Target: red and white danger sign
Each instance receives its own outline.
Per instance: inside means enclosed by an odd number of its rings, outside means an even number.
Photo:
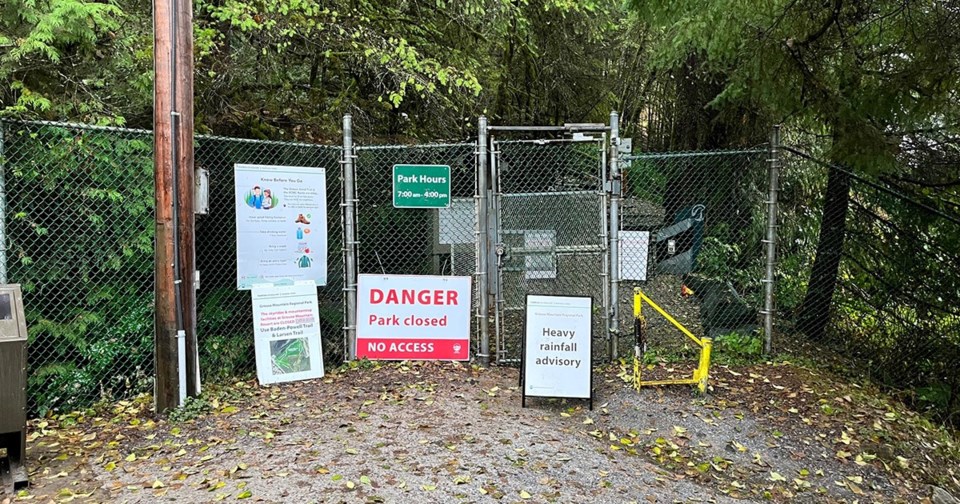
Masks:
[[[471,277],[383,275],[360,275],[358,283],[357,357],[378,360],[468,360],[471,312]]]

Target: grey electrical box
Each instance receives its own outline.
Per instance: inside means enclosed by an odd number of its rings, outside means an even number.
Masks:
[[[26,360],[27,332],[20,284],[5,284],[0,286],[0,449],[5,449],[9,470],[9,477],[15,490],[26,487],[28,482],[25,465],[26,451]]]
[[[208,214],[209,208],[209,174],[207,170],[200,168],[195,168],[195,196],[194,200],[195,214],[205,215]]]

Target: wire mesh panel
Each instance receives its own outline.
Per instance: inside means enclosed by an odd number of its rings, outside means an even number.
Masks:
[[[706,336],[722,341],[730,337],[762,349],[759,312],[763,304],[765,206],[767,183],[766,150],[660,153],[621,157],[624,196],[620,213],[619,288],[621,348],[633,348],[633,291],[636,286],[697,337]],[[687,347],[689,340],[667,319],[659,315],[647,316],[646,349],[654,356],[661,352],[674,353]]]
[[[356,169],[358,268],[360,274],[389,274],[474,276],[477,269],[476,249],[477,235],[476,202],[476,145],[472,143],[407,146],[356,146]],[[450,205],[446,208],[395,208],[393,198],[393,166],[398,165],[446,165],[450,167],[451,179]],[[471,327],[471,339],[474,355],[478,349],[475,327]],[[473,280],[473,306],[477,305],[477,282]]]
[[[31,414],[42,414],[49,409],[73,410],[100,400],[114,399],[152,390],[154,334],[154,194],[153,135],[148,131],[52,123],[0,122],[5,207],[4,234],[7,279],[23,286],[29,334],[28,391]],[[196,166],[210,171],[210,211],[196,218],[196,254],[202,282],[198,295],[198,333],[202,377],[205,382],[247,376],[255,370],[250,294],[236,290],[236,264],[233,175],[234,162],[323,167],[328,173],[328,285],[319,290],[325,360],[332,365],[343,360],[342,272],[339,179],[339,148],[333,147],[198,136],[195,141]]]
[[[286,142],[256,141],[218,137],[197,136],[195,144],[195,165],[208,171],[210,182],[210,207],[207,215],[198,215],[196,219],[196,246],[197,268],[201,273],[201,287],[198,293],[197,333],[203,379],[215,381],[254,374],[256,368],[254,350],[251,292],[236,290],[237,267],[234,182],[234,164],[250,164],[311,167],[325,170],[326,181],[327,229],[327,285],[317,288],[324,363],[329,367],[341,364],[345,357],[345,342],[343,336],[343,276],[341,198],[341,149],[337,147]]]
[[[153,370],[153,221],[154,211],[152,136],[148,131],[66,127],[54,124],[2,122],[5,207],[5,237],[8,282],[22,284],[29,336],[28,401],[32,415],[56,407],[71,409],[84,406],[102,397],[118,397],[151,389]]]
[[[960,311],[954,302],[960,295],[960,216],[955,207],[921,185],[868,179],[804,154],[785,155],[780,202],[779,261],[777,274],[778,336],[790,343],[811,343],[834,350],[829,354],[847,369],[869,377],[884,385],[913,392],[905,396],[917,407],[927,409],[951,422],[960,417]]]
[[[498,261],[499,286],[496,312],[497,358],[500,363],[518,362],[521,355],[526,294],[591,296],[594,300],[595,312],[593,317],[594,357],[605,354],[606,329],[605,325],[606,301],[606,210],[602,168],[605,150],[603,141],[574,142],[569,140],[549,141],[511,141],[494,143],[494,168],[497,175],[497,194],[498,232],[501,252]]]

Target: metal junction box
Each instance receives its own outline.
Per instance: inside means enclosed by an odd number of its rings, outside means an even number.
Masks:
[[[6,450],[6,465],[0,459],[0,467],[3,471],[4,480],[11,480],[14,490],[26,487],[28,483],[25,465],[26,451],[26,358],[27,332],[20,285],[16,284],[0,285],[0,450]]]

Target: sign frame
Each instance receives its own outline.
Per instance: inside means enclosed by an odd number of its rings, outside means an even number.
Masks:
[[[562,397],[566,399],[585,399],[589,401],[589,409],[593,411],[594,388],[593,353],[593,314],[594,302],[593,297],[589,296],[544,294],[527,293],[525,297],[525,306],[521,358],[520,380],[521,398],[521,406],[525,409],[527,397]],[[562,298],[588,300],[589,314],[589,333],[586,341],[588,345],[587,353],[589,357],[588,367],[589,381],[589,397],[571,396],[545,396],[529,394],[526,391],[526,386],[528,367],[527,345],[528,339],[528,317],[530,297]]]
[[[392,178],[392,202],[394,208],[409,209],[431,209],[450,208],[453,199],[452,190],[452,171],[450,165],[403,164],[399,163],[393,165],[391,174]],[[399,199],[398,178],[398,169],[404,168],[417,168],[425,170],[438,168],[446,171],[442,175],[446,177],[445,192],[445,204],[432,204],[426,198],[424,194],[412,194]],[[402,184],[417,185],[436,185],[439,183],[409,182],[405,182]],[[411,201],[427,201],[429,203],[421,204],[410,204]],[[442,174],[436,174],[437,177]]]
[[[472,276],[360,274],[357,281],[356,357],[374,360],[397,361],[407,360],[428,361],[453,361],[464,362],[470,360],[474,284]],[[438,283],[450,283],[452,288],[445,290],[432,286],[421,285],[411,290],[421,292],[404,293],[412,288],[402,282],[423,282],[424,278],[434,280]],[[380,290],[381,301],[373,303],[367,300],[367,293],[373,296],[373,290]],[[428,304],[419,299],[414,301],[425,290],[428,298],[433,295],[435,302]],[[455,310],[449,302],[451,291],[458,293]],[[410,353],[410,356],[388,356],[379,353]],[[368,349],[370,344],[384,346],[372,352]],[[406,324],[408,318],[418,319],[425,322]],[[393,292],[388,291],[387,283],[394,283]],[[442,356],[425,355],[433,352]],[[438,306],[452,307],[445,310]],[[405,343],[408,348],[400,350]],[[436,298],[442,292],[442,299]],[[409,294],[409,302],[404,302]],[[452,322],[449,326],[441,325]],[[367,281],[375,282],[366,285]],[[462,349],[463,355],[458,355]],[[461,323],[466,326],[455,325]]]

